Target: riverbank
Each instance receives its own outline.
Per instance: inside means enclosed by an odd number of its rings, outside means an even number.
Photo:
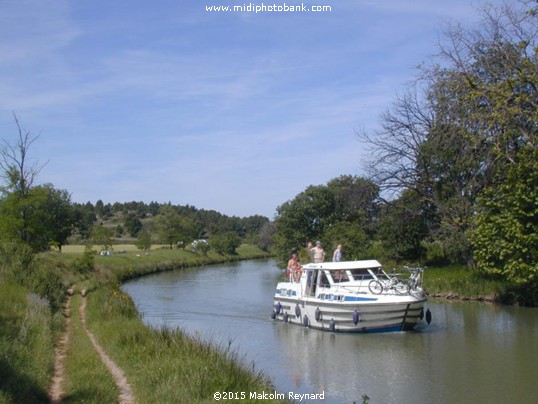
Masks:
[[[142,253],[117,249],[118,253],[111,256],[93,256],[93,270],[81,264],[81,252],[48,253],[39,257],[37,264],[55,274],[74,295],[69,300],[63,295],[64,308],[55,312],[48,310],[47,303],[14,283],[2,282],[0,325],[0,403],[31,402],[111,402],[120,400],[120,387],[99,356],[97,350],[88,337],[88,330],[106,354],[123,373],[132,389],[132,398],[124,402],[214,402],[214,393],[228,391],[262,392],[274,391],[270,381],[261,373],[247,367],[229,347],[215,346],[187,336],[180,330],[153,330],[142,324],[139,314],[131,300],[120,288],[121,281],[138,276],[172,269],[267,257],[267,254],[253,246],[244,245],[239,248],[236,255],[225,256],[213,253],[199,255],[189,251],[160,249]],[[48,394],[54,375],[55,379],[54,398]],[[63,356],[60,365],[54,363],[55,352]],[[29,324],[35,324],[35,331],[30,332]]]
[[[179,330],[153,330],[143,325],[138,312],[131,300],[119,287],[124,280],[157,272],[247,259],[266,258],[267,254],[253,246],[242,245],[236,255],[220,255],[210,251],[207,255],[177,249],[157,248],[147,252],[140,252],[132,246],[115,246],[114,255],[85,255],[82,246],[68,246],[63,253],[52,252],[38,256],[36,265],[42,273],[48,273],[51,281],[42,282],[40,290],[50,295],[51,303],[15,283],[2,281],[0,295],[0,403],[36,401],[75,402],[83,401],[91,403],[116,401],[122,390],[99,356],[89,337],[88,330],[102,349],[125,375],[137,402],[176,401],[180,396],[184,402],[200,402],[213,401],[212,394],[218,391],[272,391],[271,382],[260,373],[246,368],[229,346],[212,346],[186,336]],[[461,267],[428,268],[424,275],[424,285],[431,297],[453,300],[476,300],[495,301],[500,285],[481,278]],[[72,299],[67,300],[67,289],[73,293]],[[51,390],[53,377],[56,386]],[[57,355],[63,356],[60,362]]]
[[[426,268],[423,277],[423,285],[427,293],[429,298],[433,298],[452,301],[476,301],[483,302],[500,303],[504,288],[504,286],[501,282],[494,280],[485,278],[463,266],[448,266],[437,268]]]

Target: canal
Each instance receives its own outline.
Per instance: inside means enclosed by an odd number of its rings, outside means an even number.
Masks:
[[[538,309],[533,309],[472,302],[451,302],[431,301],[427,303],[433,318],[431,325],[423,324],[415,332],[376,334],[334,334],[270,320],[275,285],[282,276],[273,260],[256,260],[200,268],[186,269],[150,275],[124,283],[123,288],[133,299],[145,322],[152,327],[178,327],[190,334],[203,338],[227,350],[229,345],[248,366],[269,376],[279,393],[323,393],[327,403],[362,403],[364,394],[370,398],[369,403],[536,403],[538,395]]]

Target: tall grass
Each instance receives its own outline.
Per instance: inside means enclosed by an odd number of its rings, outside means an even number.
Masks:
[[[57,327],[53,324],[59,320],[52,316],[48,301],[32,293],[28,293],[26,289],[19,285],[1,279],[0,284],[0,402],[7,403],[38,402],[48,402],[48,390],[53,362],[54,331]]]
[[[469,299],[483,299],[481,298],[493,299],[501,293],[503,289],[503,284],[499,281],[489,279],[470,269],[462,266],[448,266],[440,268],[427,268],[424,273],[424,288],[432,295],[440,295],[450,297],[457,297]]]
[[[167,329],[153,330],[143,325],[130,297],[119,289],[103,287],[88,295],[88,321],[90,327],[107,352],[125,372],[134,389],[135,395],[140,402],[176,402],[195,403],[214,402],[213,394],[218,391],[251,392],[273,391],[270,381],[260,373],[254,372],[245,365],[230,347],[218,347],[187,335],[179,329],[171,330]]]

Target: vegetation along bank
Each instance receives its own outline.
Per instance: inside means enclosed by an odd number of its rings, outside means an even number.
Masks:
[[[55,355],[61,337],[67,330],[69,334],[63,358],[60,391],[57,395],[64,402],[116,402],[121,390],[96,352],[86,332],[86,326],[107,354],[123,372],[130,385],[136,402],[211,402],[215,391],[273,391],[270,381],[259,372],[242,362],[229,347],[216,347],[195,338],[189,337],[179,330],[153,330],[143,325],[139,315],[131,300],[120,288],[121,280],[143,274],[175,268],[246,259],[266,257],[265,253],[255,246],[241,245],[234,255],[207,254],[202,256],[189,251],[164,249],[151,250],[147,254],[139,254],[134,251],[110,256],[94,256],[94,269],[89,272],[73,271],[73,262],[82,258],[82,253],[47,253],[38,255],[33,265],[55,273],[60,284],[55,287],[62,296],[66,296],[65,281],[71,285],[73,295],[68,299],[57,301],[62,310],[51,311],[48,301],[3,275],[0,285],[0,362],[0,402],[49,402]]]

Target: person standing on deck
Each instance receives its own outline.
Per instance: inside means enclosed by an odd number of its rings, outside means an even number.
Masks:
[[[315,263],[319,263],[324,262],[325,258],[325,252],[323,249],[320,241],[317,241],[315,247],[308,249],[312,252],[313,256],[313,262]]]
[[[335,250],[333,254],[332,262],[340,262],[342,258],[342,246],[340,243]]]

